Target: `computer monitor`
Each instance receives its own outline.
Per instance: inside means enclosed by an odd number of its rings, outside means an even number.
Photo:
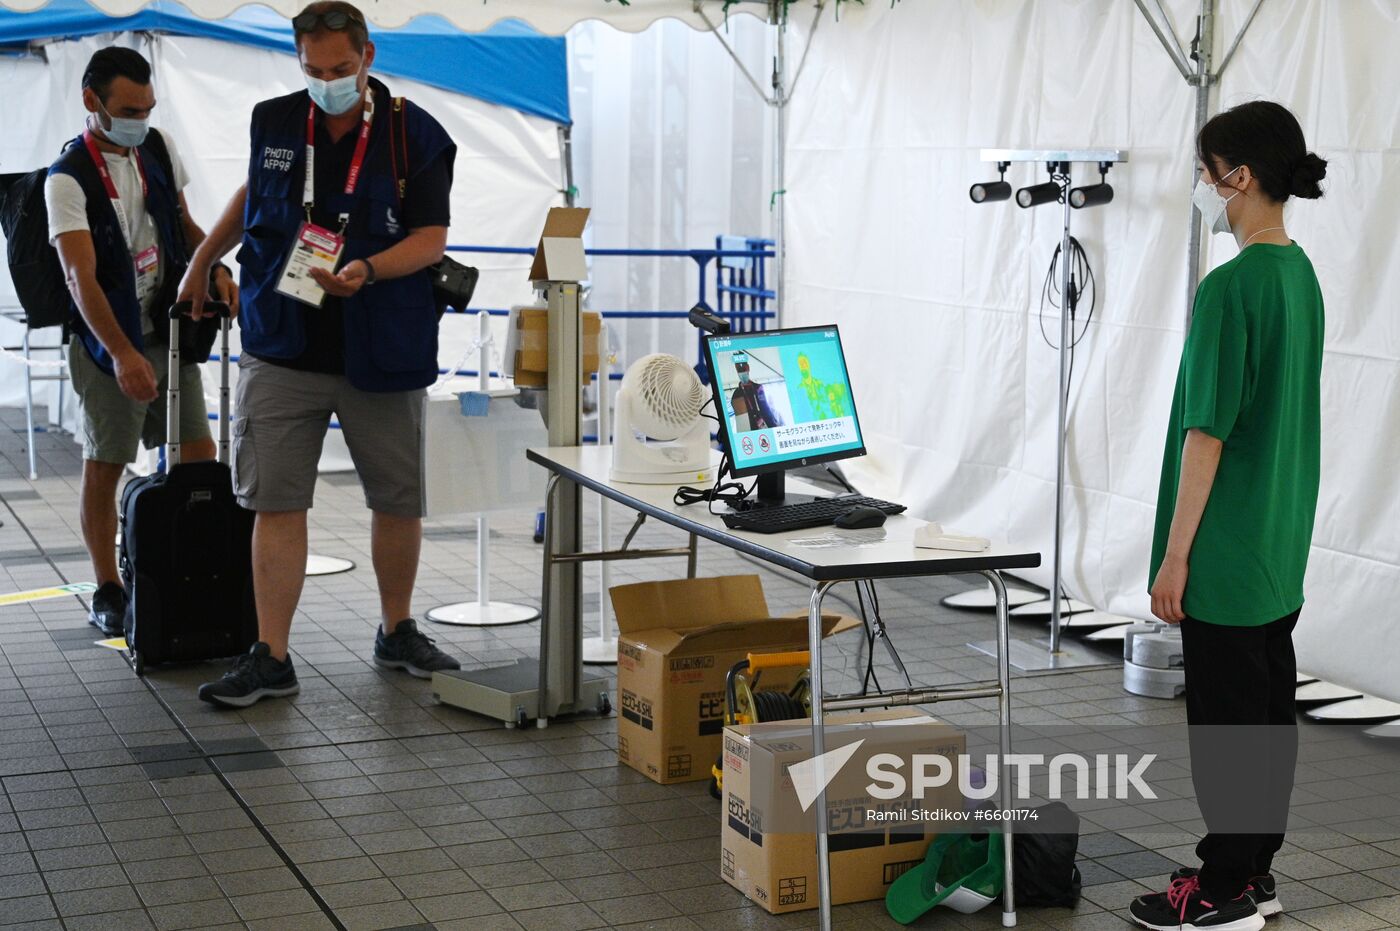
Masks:
[[[784,494],[783,477],[787,469],[859,456],[866,453],[837,326],[823,326],[708,335],[705,342],[712,389],[721,427],[719,433],[735,477],[760,476],[755,504],[762,507],[791,502]]]

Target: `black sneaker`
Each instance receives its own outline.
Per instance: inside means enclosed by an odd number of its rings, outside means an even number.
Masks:
[[[1260,931],[1265,927],[1265,920],[1247,893],[1242,893],[1235,899],[1225,902],[1211,902],[1202,897],[1198,876],[1173,879],[1167,892],[1141,896],[1132,903],[1130,910],[1133,921],[1142,927],[1159,931]]]
[[[1267,919],[1282,913],[1283,909],[1278,899],[1276,879],[1272,874],[1265,874],[1250,879],[1246,892],[1254,902],[1260,914]],[[1189,867],[1182,867],[1172,873],[1171,880],[1186,879],[1198,875],[1199,870]]]
[[[279,662],[271,657],[268,645],[258,641],[248,652],[237,657],[229,671],[218,681],[204,684],[199,688],[198,697],[204,701],[224,706],[240,708],[250,706],[262,698],[291,696],[299,693],[299,686],[291,658]]]
[[[124,632],[124,619],[127,608],[127,596],[123,586],[114,582],[108,582],[100,586],[92,596],[88,621],[108,638],[122,636]]]
[[[377,633],[374,652],[374,661],[376,665],[386,668],[402,669],[419,678],[430,678],[435,671],[456,670],[461,668],[458,661],[435,647],[435,641],[419,632],[415,620],[407,618],[398,624],[393,634],[386,636],[381,625]]]

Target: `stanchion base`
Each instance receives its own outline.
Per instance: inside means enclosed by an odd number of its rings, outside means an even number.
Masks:
[[[1133,625],[1126,624],[1118,626],[1105,628],[1092,631],[1084,635],[1083,640],[1094,643],[1122,643],[1125,638],[1125,633]]]
[[[1400,718],[1377,726],[1369,729],[1364,732],[1365,736],[1378,739],[1400,739]]]
[[[1347,687],[1323,681],[1318,681],[1297,687],[1295,694],[1295,702],[1301,705],[1310,706],[1332,703],[1362,697],[1362,693]]]
[[[1134,618],[1116,615],[1100,611],[1090,611],[1062,617],[1060,624],[1061,630],[1094,630],[1118,626],[1126,624],[1131,625],[1139,622]]]
[[[600,636],[584,638],[582,645],[582,663],[596,665],[615,665],[617,661],[618,640],[614,638],[606,639]]]
[[[1014,639],[1010,641],[1009,664],[1020,671],[1037,671],[1088,668],[1092,667],[1109,668],[1121,665],[1121,658],[1113,658],[1111,654],[1101,653],[1073,641],[1061,639],[1059,652],[1052,655],[1048,639],[1032,641]],[[992,657],[997,657],[997,640],[986,640],[967,644],[973,649]]]
[[[477,602],[465,602],[439,606],[429,610],[425,616],[428,621],[447,625],[479,627],[502,626],[524,623],[536,620],[540,615],[539,609],[530,606],[493,601],[484,606]]]
[[[333,557],[316,554],[308,554],[307,561],[306,576],[323,576],[337,574],[353,570],[356,564],[350,560],[337,557]]]
[[[1368,696],[1352,699],[1311,709],[1305,712],[1306,717],[1317,722],[1362,723],[1372,724],[1400,718],[1400,703]]]
[[[975,610],[995,610],[996,602],[992,587],[988,585],[944,597],[940,602],[944,607]],[[1007,586],[1007,599],[1009,607],[1017,607],[1046,599],[1045,593],[1010,586]]]
[[[1050,619],[1052,612],[1052,605],[1050,597],[1011,609],[1010,614],[1013,619]],[[1070,615],[1093,611],[1093,605],[1074,599],[1061,598],[1061,614],[1062,618]]]

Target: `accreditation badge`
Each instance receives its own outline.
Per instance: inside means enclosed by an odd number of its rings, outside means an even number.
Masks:
[[[156,290],[159,270],[159,247],[153,244],[133,257],[136,287],[138,301],[144,304],[149,296]]]
[[[321,308],[326,292],[311,276],[312,269],[320,268],[331,274],[335,272],[343,251],[345,240],[342,234],[305,221],[299,228],[295,243],[285,263],[276,288],[277,292],[313,307]]]

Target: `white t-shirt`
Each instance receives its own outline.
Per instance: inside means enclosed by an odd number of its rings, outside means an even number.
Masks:
[[[119,209],[125,214],[132,239],[129,245],[133,258],[159,242],[154,219],[148,214],[134,152],[131,148],[126,156],[114,153],[103,153],[113,183],[119,195]],[[51,245],[63,233],[81,230],[89,231],[85,194],[75,178],[66,174],[50,173],[46,180],[44,193]],[[156,286],[144,297],[142,309],[142,334],[150,334],[155,329],[149,311],[166,273],[167,257],[161,254],[155,278]],[[167,134],[161,133],[172,163],[174,185],[177,192],[183,190],[189,181],[180,157]]]

